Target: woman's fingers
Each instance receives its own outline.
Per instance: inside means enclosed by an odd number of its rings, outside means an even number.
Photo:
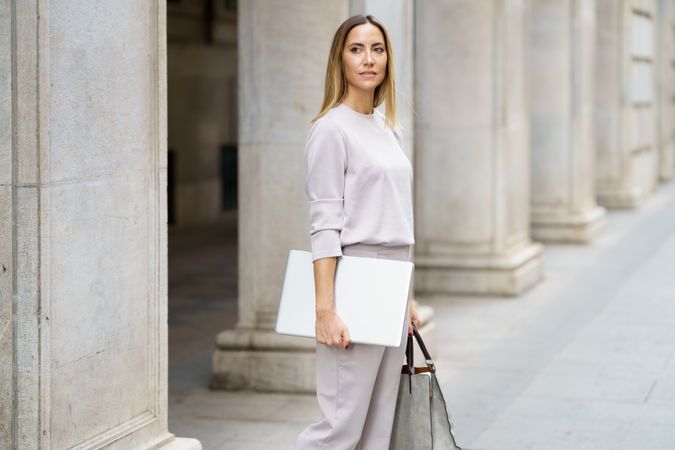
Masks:
[[[348,348],[351,341],[351,339],[348,328],[345,325],[342,330],[342,340],[341,345],[344,349]]]

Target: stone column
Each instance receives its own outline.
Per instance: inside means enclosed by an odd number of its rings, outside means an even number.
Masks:
[[[166,156],[165,2],[101,2],[96,8],[86,2],[29,0],[2,3],[0,17],[0,316],[0,447],[26,449],[49,448],[143,448],[202,449],[195,439],[176,439],[167,429],[167,399]]]
[[[218,333],[213,359],[212,387],[233,389],[246,388],[261,390],[310,392],[315,389],[314,340],[277,335],[274,328],[286,261],[289,249],[309,249],[308,207],[304,189],[305,166],[303,151],[310,120],[321,105],[327,58],[334,32],[349,13],[349,1],[319,2],[311,0],[270,2],[251,0],[238,4],[239,118],[239,318],[236,328]],[[287,27],[290,22],[303,24],[297,27]]]
[[[485,1],[431,0],[416,3],[416,153],[416,290],[426,292],[516,295],[536,283],[542,276],[541,245],[531,242],[529,234],[530,200],[527,59],[529,17],[526,1]]]
[[[393,39],[402,46],[397,53],[404,87],[410,82],[409,68],[411,63],[405,45],[407,31],[406,2],[400,2],[390,11],[371,9],[371,4],[347,1],[337,2],[295,1],[274,2],[252,1],[240,3],[238,23],[240,101],[239,168],[239,320],[236,328],[218,333],[213,360],[212,387],[230,389],[246,388],[267,391],[311,392],[315,390],[314,340],[278,335],[274,331],[283,274],[289,249],[310,249],[308,207],[304,186],[306,169],[303,154],[310,119],[317,113],[322,101],[326,63],[333,35],[339,24],[351,14],[363,13],[365,8],[386,22]],[[400,109],[405,126],[412,132],[411,113],[405,109],[405,99]],[[306,18],[301,28],[291,29],[284,25],[299,18]],[[425,319],[429,325],[431,312],[428,308]]]
[[[593,110],[593,83],[595,20],[594,0],[539,0],[532,2],[531,51],[531,180],[531,232],[534,239],[546,241],[589,242],[604,223],[605,210],[596,205],[594,170],[595,160]]]
[[[403,128],[405,151],[414,166],[414,97],[414,2],[410,0],[351,0],[350,15],[359,14],[371,14],[381,21],[388,31],[394,52],[397,96],[397,111],[400,122]],[[421,304],[414,299],[414,281],[411,291],[413,303],[423,325],[419,330],[431,352],[435,346],[435,325],[433,321],[433,310],[430,306]],[[415,347],[416,354],[414,359],[423,360],[423,356],[419,348]],[[384,113],[384,104],[380,108]]]
[[[658,178],[658,163],[655,142],[656,123],[655,118],[654,59],[654,32],[655,2],[651,0],[598,0],[596,12],[596,51],[595,88],[596,182],[599,203],[610,208],[632,208],[637,206],[655,189]]]
[[[658,13],[658,28],[657,49],[658,53],[657,78],[657,140],[659,151],[659,176],[662,181],[670,180],[673,176],[675,169],[675,0],[659,0]]]

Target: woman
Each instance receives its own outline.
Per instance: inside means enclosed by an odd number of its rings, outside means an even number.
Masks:
[[[316,338],[317,398],[323,414],[320,421],[309,426],[298,437],[296,449],[388,449],[406,340],[406,331],[412,334],[412,322],[419,327],[418,316],[410,304],[398,348],[350,343],[349,331],[334,309],[333,286],[337,256],[348,255],[404,260],[410,260],[413,243],[412,167],[403,150],[403,140],[396,119],[394,70],[391,44],[384,26],[371,15],[348,18],[336,31],[330,52],[326,75],[324,100],[321,112],[314,119],[304,148],[308,171],[305,188],[310,202],[311,239],[316,293]],[[385,115],[373,109],[384,101],[386,109]]]

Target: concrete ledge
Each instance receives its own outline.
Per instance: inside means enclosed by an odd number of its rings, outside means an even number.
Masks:
[[[507,255],[498,255],[461,257],[456,255],[446,256],[415,256],[415,287],[417,292],[425,294],[470,294],[515,296],[523,292],[538,282],[543,277],[543,261],[542,257],[543,245],[536,243],[531,243]]]
[[[531,225],[531,232],[533,239],[540,241],[547,242],[578,243],[588,243],[594,239],[605,225],[606,211],[603,207],[597,207],[583,214],[570,214],[562,216],[558,215],[556,216],[542,212],[533,211]]]

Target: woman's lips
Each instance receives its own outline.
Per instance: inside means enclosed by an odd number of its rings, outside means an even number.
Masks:
[[[364,72],[360,74],[360,75],[367,78],[372,78],[376,76],[376,73],[372,72]]]

